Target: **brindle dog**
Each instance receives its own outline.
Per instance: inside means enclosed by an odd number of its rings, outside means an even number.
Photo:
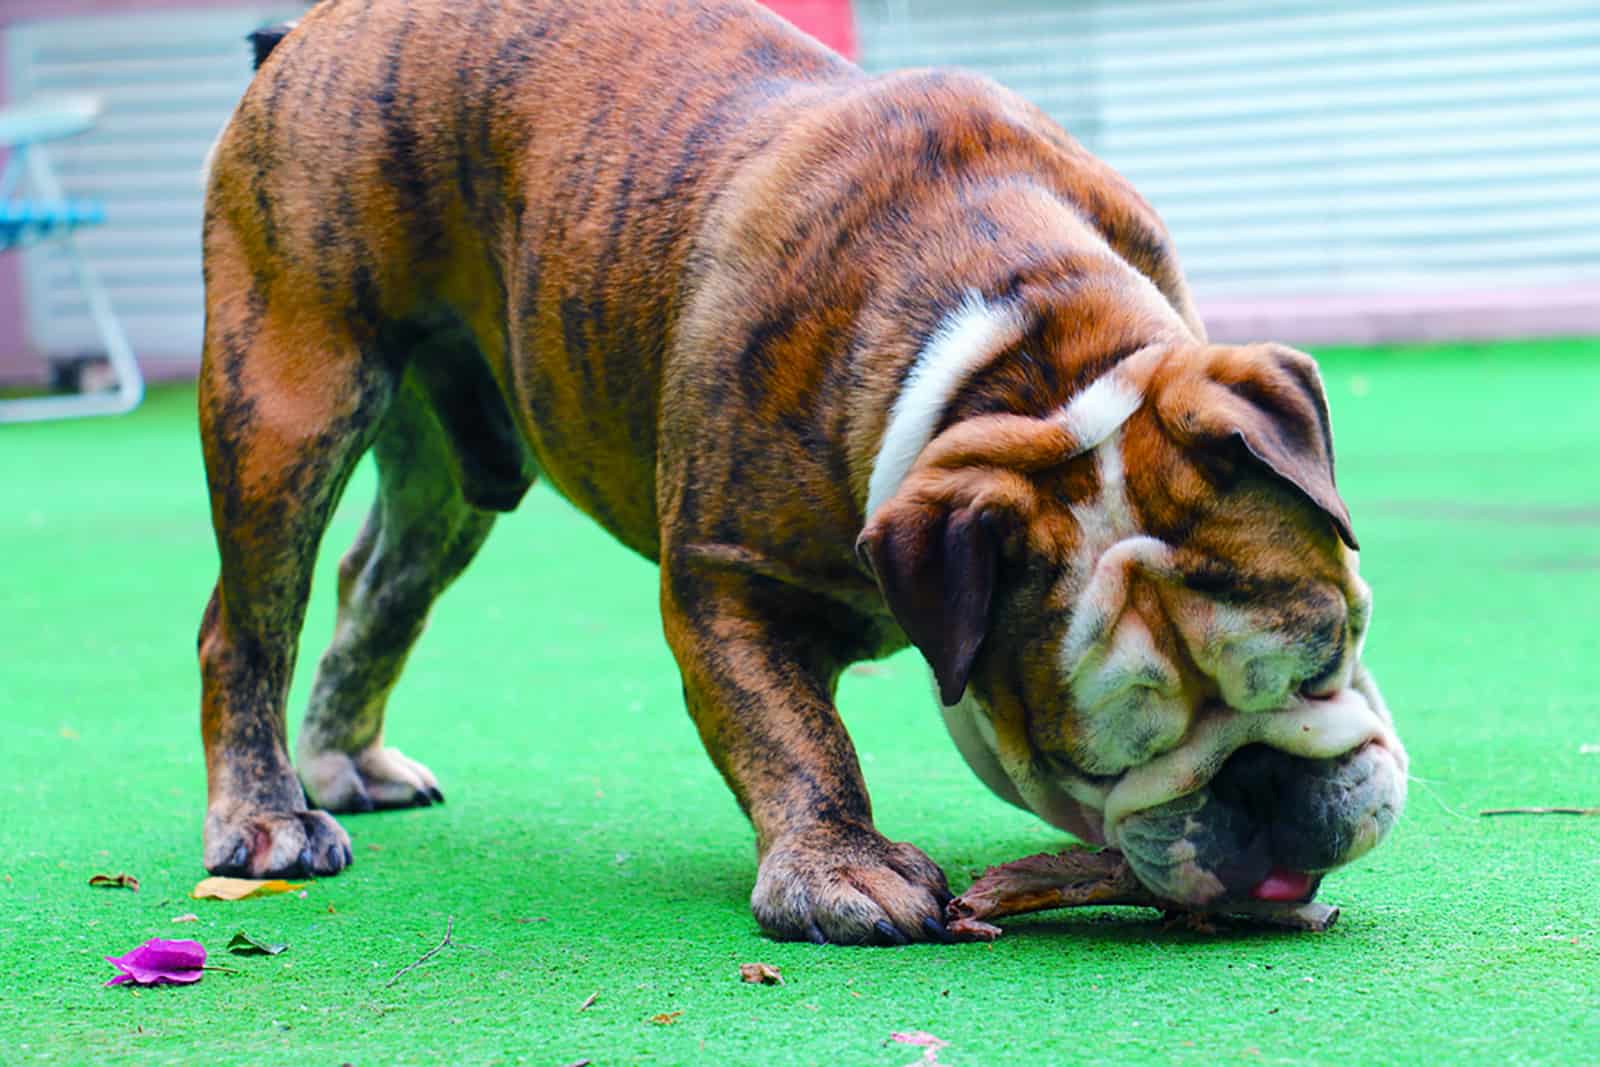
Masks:
[[[433,602],[540,475],[626,545],[660,564],[662,613],[691,716],[758,835],[757,920],[777,937],[884,943],[944,936],[945,875],[922,851],[882,836],[832,694],[846,665],[915,643],[931,664],[961,749],[997,792],[1088,838],[1119,843],[1152,889],[1188,902],[1263,889],[1297,894],[1378,840],[1398,808],[1405,757],[1357,657],[1367,618],[1348,515],[1334,488],[1326,408],[1311,360],[1281,347],[1208,347],[1160,220],[1130,187],[1029,104],[985,79],[945,71],[870,77],[747,0],[324,0],[263,61],[213,154],[203,227],[207,314],[199,406],[221,573],[199,632],[209,801],[203,859],[212,872],[252,876],[331,875],[352,862],[348,836],[329,814],[442,801],[428,768],[383,744],[384,705]],[[285,701],[318,543],[353,466],[370,449],[379,467],[379,496],[339,571],[339,615],[298,740],[298,776],[286,749]]]

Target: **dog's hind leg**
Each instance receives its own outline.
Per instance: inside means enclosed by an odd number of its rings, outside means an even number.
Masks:
[[[384,743],[383,726],[386,702],[436,597],[461,573],[488,536],[496,514],[473,506],[465,498],[452,444],[432,401],[415,379],[408,377],[380,430],[373,448],[379,474],[379,492],[360,535],[340,564],[338,620],[334,638],[323,656],[297,744],[299,775],[312,802],[327,810],[343,812],[426,805],[444,800],[431,771]]]
[[[375,347],[358,343],[334,317],[264,292],[267,280],[243,276],[243,257],[208,248],[208,301],[205,344],[199,387],[200,426],[221,572],[202,621],[198,643],[202,678],[202,729],[208,777],[208,804],[204,830],[204,863],[211,872],[252,878],[333,874],[351,862],[348,836],[328,814],[309,810],[286,751],[285,703],[319,541],[351,470],[371,440],[395,390],[395,370]]]

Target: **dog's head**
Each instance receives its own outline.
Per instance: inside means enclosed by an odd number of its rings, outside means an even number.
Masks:
[[[899,624],[931,665],[950,729],[967,760],[995,792],[1092,842],[1117,845],[1151,891],[1196,906],[1252,896],[1283,900],[1309,897],[1322,873],[1364,854],[1386,834],[1404,804],[1406,756],[1376,687],[1360,662],[1372,601],[1357,571],[1356,539],[1335,482],[1326,402],[1312,358],[1281,346],[1182,346],[1138,352],[1048,418],[993,414],[961,421],[928,443],[894,494],[871,514],[857,546]]]

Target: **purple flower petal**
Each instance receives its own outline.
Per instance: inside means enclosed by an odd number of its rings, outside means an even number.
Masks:
[[[191,940],[171,940],[155,938],[120,957],[104,957],[122,973],[105,983],[109,986],[130,981],[141,985],[190,983],[200,980],[206,956],[205,948],[199,943]]]

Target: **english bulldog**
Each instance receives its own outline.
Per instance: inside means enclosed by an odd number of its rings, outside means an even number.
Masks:
[[[945,70],[869,76],[749,0],[324,0],[291,33],[263,38],[264,61],[212,154],[204,221],[206,324],[198,407],[221,573],[201,623],[202,727],[209,785],[203,860],[210,872],[254,877],[332,875],[352,862],[349,838],[331,814],[441,802],[434,774],[383,742],[384,705],[434,600],[471,560],[494,524],[541,476],[626,546],[659,563],[663,624],[700,737],[754,827],[759,863],[751,906],[774,937],[856,944],[943,938],[946,876],[921,850],[881,834],[833,693],[846,666],[914,644],[931,668],[943,717],[961,752],[992,791],[1087,841],[1120,846],[1151,891],[1180,905],[1309,897],[1322,873],[1358,857],[1386,835],[1404,801],[1406,756],[1360,654],[1371,611],[1349,515],[1335,488],[1328,410],[1314,361],[1282,345],[1210,345],[1160,219],[1133,189],[1029,103],[986,78]],[[380,476],[376,502],[339,569],[337,632],[322,659],[291,764],[284,709],[316,551],[352,467],[370,449]]]

